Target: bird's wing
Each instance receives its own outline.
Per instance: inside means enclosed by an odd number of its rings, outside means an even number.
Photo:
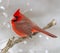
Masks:
[[[18,22],[15,22],[16,28],[17,30],[25,34],[30,36],[31,34],[32,36],[32,28],[30,23],[22,21]]]

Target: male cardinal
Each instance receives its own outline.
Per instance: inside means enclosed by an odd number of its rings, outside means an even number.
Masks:
[[[31,35],[37,32],[41,32],[45,34],[54,38],[56,38],[58,37],[42,29],[31,21],[30,19],[23,15],[20,11],[20,9],[19,9],[12,15],[14,16],[11,21],[12,27],[12,28],[16,34],[23,38],[28,36],[31,37],[33,36]]]

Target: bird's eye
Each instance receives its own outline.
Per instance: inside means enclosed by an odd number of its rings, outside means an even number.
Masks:
[[[18,18],[18,16],[15,16],[15,18]]]

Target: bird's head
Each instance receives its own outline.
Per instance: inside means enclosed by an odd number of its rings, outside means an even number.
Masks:
[[[13,13],[14,19],[13,17],[11,21],[14,22],[22,20],[23,16],[23,13],[22,15],[19,8],[14,14]]]

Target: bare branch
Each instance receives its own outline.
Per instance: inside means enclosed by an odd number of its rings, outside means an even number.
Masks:
[[[48,29],[57,24],[56,23],[55,19],[54,18],[51,22],[46,25],[43,29]]]

